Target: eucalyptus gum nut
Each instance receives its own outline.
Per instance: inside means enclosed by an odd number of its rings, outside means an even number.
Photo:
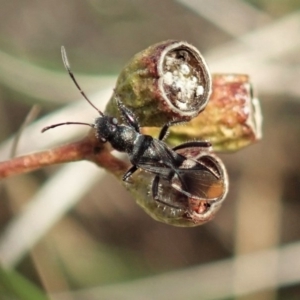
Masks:
[[[204,111],[188,123],[183,126],[174,126],[170,128],[170,133],[166,140],[169,145],[177,145],[188,140],[194,139],[201,140],[209,140],[213,145],[214,151],[235,151],[243,148],[261,139],[262,137],[262,115],[259,100],[253,96],[251,84],[247,75],[239,74],[214,74],[213,77],[212,93],[208,103]],[[143,129],[143,133],[156,136],[160,129],[147,127]]]
[[[190,198],[176,190],[167,182],[160,184],[160,197],[165,203],[178,208],[174,208],[154,200],[151,191],[151,184],[154,176],[142,170],[137,171],[132,177],[133,183],[129,184],[125,183],[125,187],[129,190],[136,201],[148,215],[150,215],[153,219],[166,224],[179,227],[193,227],[201,225],[212,220],[225,200],[229,188],[227,171],[222,161],[209,150],[200,152],[193,158],[197,160],[203,157],[208,156],[218,163],[220,173],[223,184],[223,189],[221,194],[220,192],[214,201],[208,200],[198,201]],[[196,202],[197,205],[205,204],[209,204],[210,208],[198,213],[193,209],[192,209]],[[183,155],[185,150],[182,150]]]
[[[248,75],[236,74],[214,74],[214,87],[211,99],[212,104],[207,107],[207,113],[202,116],[201,123],[212,122],[212,129],[215,134],[215,139],[211,140],[220,150],[235,151],[256,142],[262,138],[262,115],[259,100],[253,96],[252,86]],[[219,112],[221,109],[222,113]]]
[[[115,89],[115,93],[121,97],[123,103],[136,114],[142,126],[161,126],[167,122],[176,119],[185,120],[189,120],[200,113],[205,107],[208,101],[211,90],[211,77],[204,59],[198,50],[193,46],[185,42],[181,41],[168,40],[151,46],[135,55],[123,69],[119,75]],[[106,113],[119,117],[119,113],[114,102],[114,95],[113,95],[106,109]]]

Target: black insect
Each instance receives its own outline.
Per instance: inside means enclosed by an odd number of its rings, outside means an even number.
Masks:
[[[128,154],[132,167],[123,175],[123,180],[127,181],[131,176],[135,172],[140,168],[154,175],[151,191],[154,199],[159,202],[172,206],[159,197],[160,181],[167,182],[173,188],[194,201],[200,200],[211,201],[217,200],[223,192],[223,188],[222,169],[217,160],[214,160],[209,154],[203,156],[199,159],[192,159],[202,152],[209,153],[211,145],[208,141],[197,141],[187,142],[171,148],[163,141],[167,134],[169,127],[181,121],[172,121],[167,123],[163,126],[157,139],[141,133],[140,126],[134,113],[123,104],[119,96],[115,96],[117,106],[123,119],[126,124],[118,124],[117,118],[105,115],[92,104],[80,87],[71,71],[64,48],[62,46],[62,54],[64,65],[73,81],[85,99],[97,110],[100,115],[93,124],[77,122],[67,122],[55,124],[44,128],[42,132],[61,125],[78,124],[87,125],[95,129],[97,138],[103,143],[109,142],[114,149]],[[211,187],[217,188],[218,193],[209,193]]]

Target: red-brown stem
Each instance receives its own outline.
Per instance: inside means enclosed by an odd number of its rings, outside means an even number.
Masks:
[[[83,140],[40,152],[17,157],[8,161],[0,162],[0,178],[4,178],[29,172],[51,165],[75,161],[88,160],[95,162],[97,165],[106,169],[118,177],[128,168],[128,164],[114,157],[106,146],[97,142],[95,138],[90,135],[83,139]]]

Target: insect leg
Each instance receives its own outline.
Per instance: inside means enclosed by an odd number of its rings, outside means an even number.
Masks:
[[[166,206],[176,209],[181,209],[183,208],[175,205],[173,205],[171,204],[166,202],[159,199],[156,199],[154,200],[160,203],[165,205]]]
[[[129,177],[131,177],[133,173],[137,171],[138,169],[138,167],[134,165],[133,166],[129,168],[125,174],[124,174],[122,179],[123,181],[127,181]]]
[[[167,123],[163,126],[161,130],[158,138],[159,140],[163,140],[166,136],[168,132],[169,127],[170,127],[176,124],[184,123],[187,121],[177,120],[175,121],[171,121]]]
[[[143,135],[139,135],[134,144],[134,146],[130,155],[129,156],[130,160],[133,165],[139,165],[140,161],[143,156],[145,152],[150,146],[153,140],[154,139],[150,136]]]
[[[159,181],[160,179],[158,175],[156,176],[155,177],[152,183],[152,195],[155,200],[159,200],[158,193],[159,185]]]
[[[212,146],[212,144],[210,142],[206,141],[192,141],[184,143],[183,143],[176,146],[171,149],[175,151],[177,151],[176,150],[188,148],[194,148],[198,147],[199,148],[208,148]]]
[[[140,127],[136,117],[133,112],[124,105],[118,95],[115,96],[115,97],[117,105],[122,117],[127,124],[135,129],[136,132],[140,133]]]

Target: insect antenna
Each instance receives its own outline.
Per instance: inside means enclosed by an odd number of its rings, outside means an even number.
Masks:
[[[68,60],[65,48],[63,45],[61,48],[62,59],[65,67],[72,80],[82,95],[86,100],[94,109],[98,111],[98,113],[102,116],[104,116],[104,114],[89,100],[85,93],[81,88],[78,83],[74,75],[71,70],[69,61]]]
[[[59,126],[66,125],[84,125],[89,126],[93,128],[96,126],[94,124],[79,122],[62,122],[64,123],[59,123],[44,127],[41,131],[42,133],[48,130]]]

